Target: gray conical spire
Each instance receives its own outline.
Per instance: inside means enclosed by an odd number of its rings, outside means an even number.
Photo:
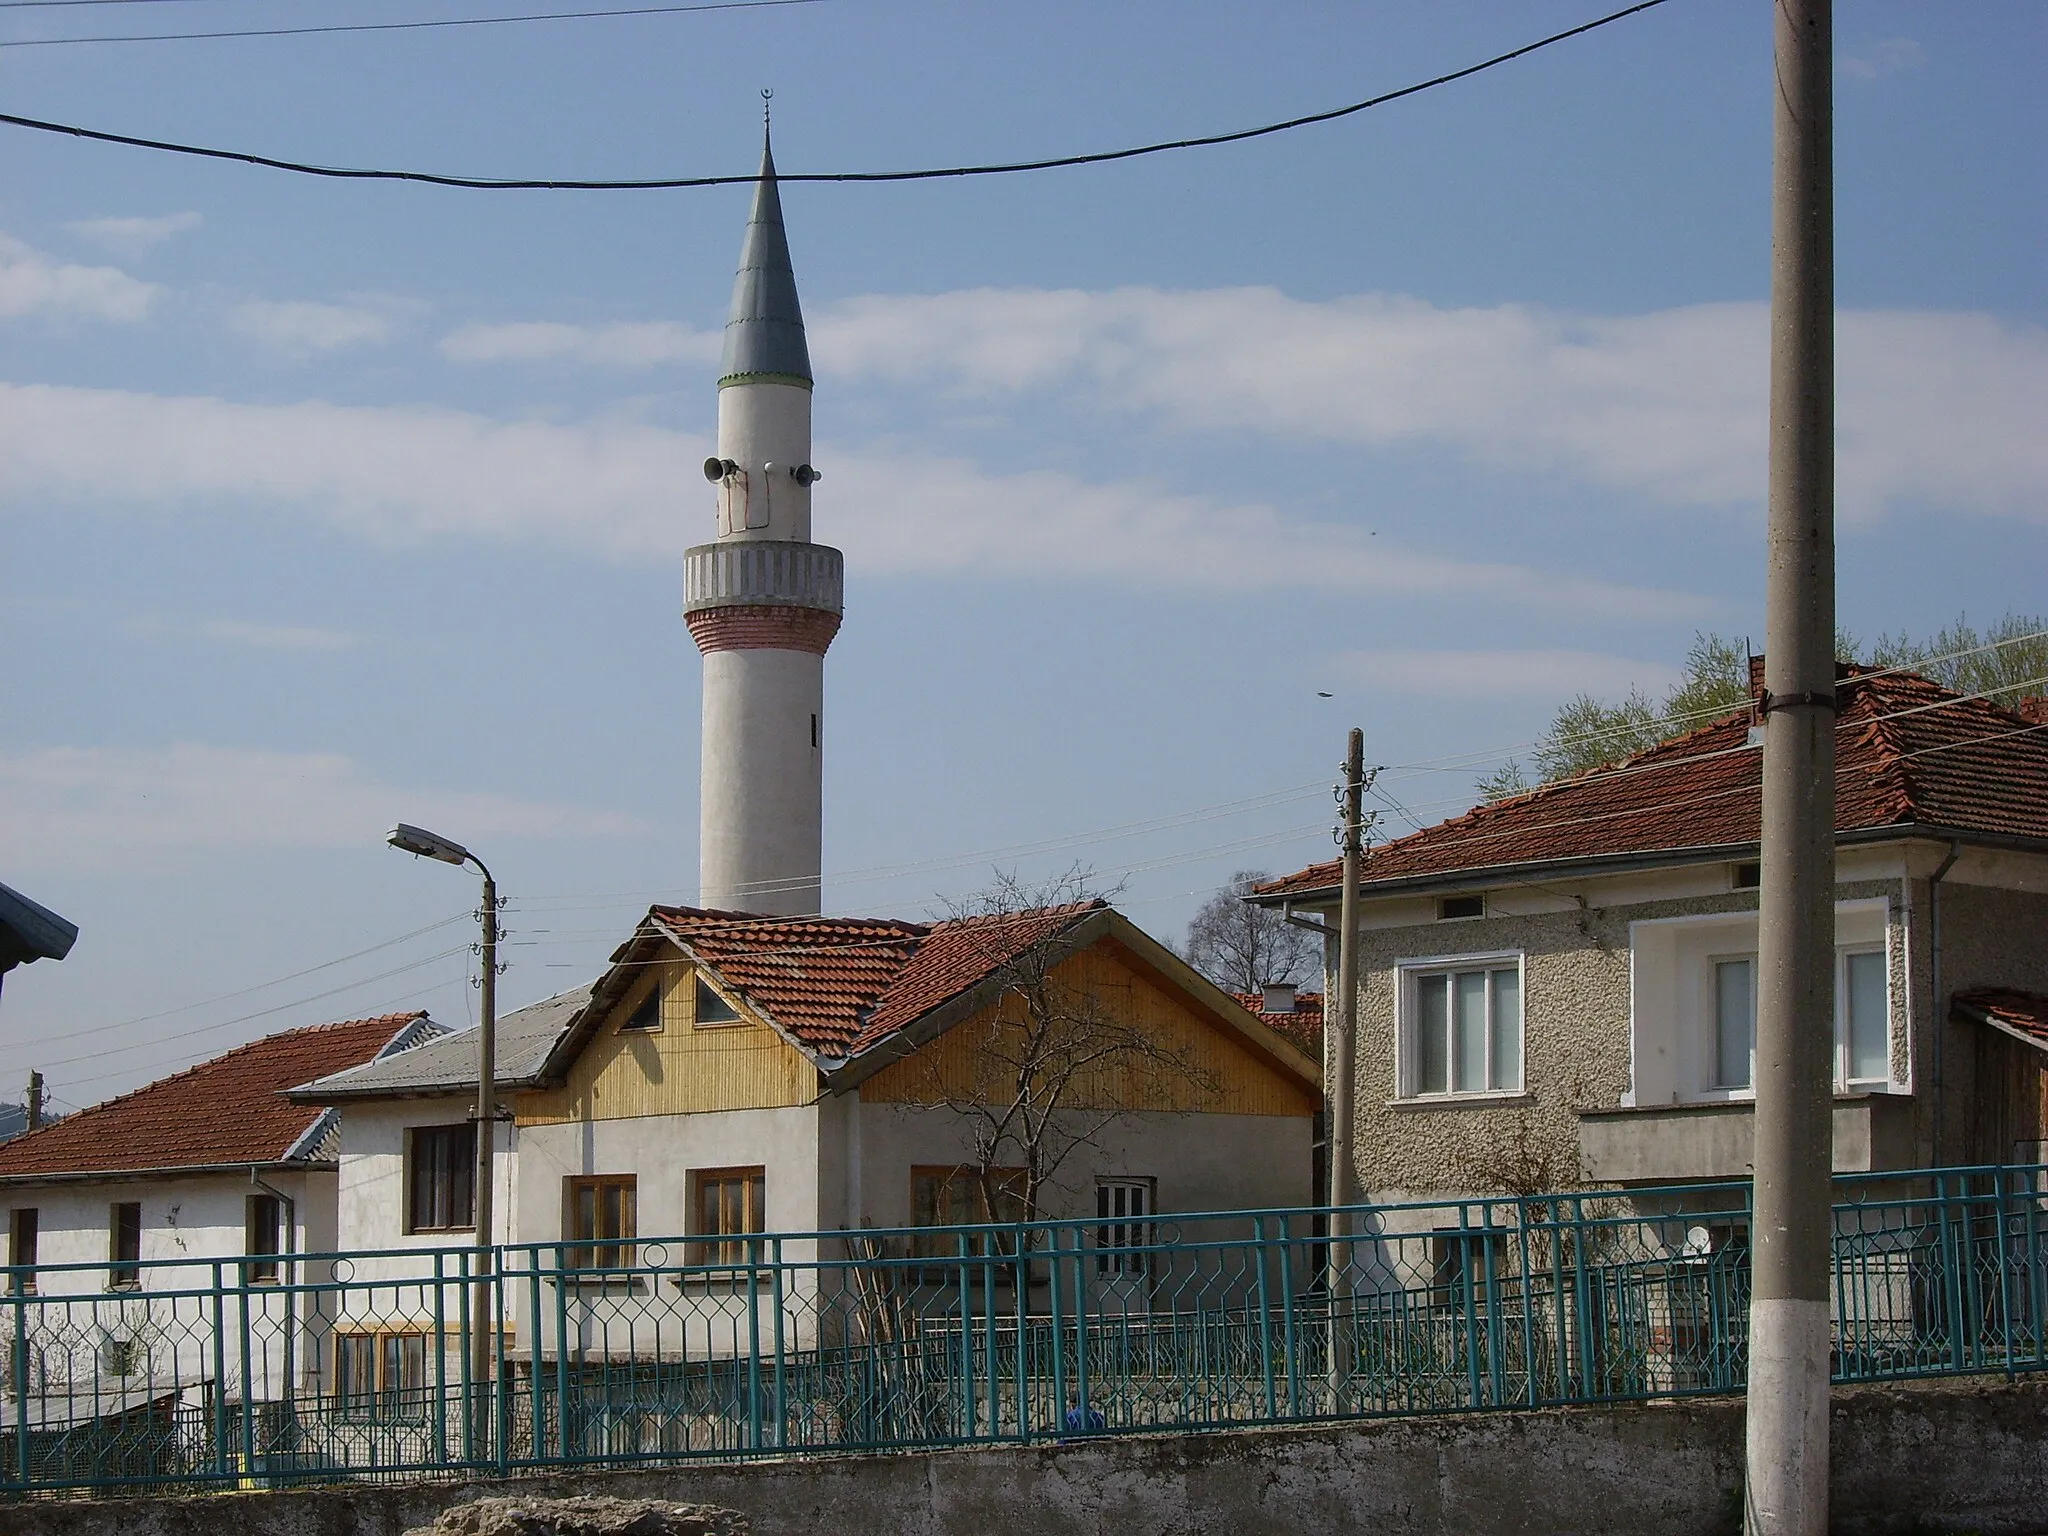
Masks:
[[[765,377],[808,384],[812,378],[805,333],[783,220],[771,148],[764,130],[764,148],[756,197],[745,235],[726,328],[720,384]]]

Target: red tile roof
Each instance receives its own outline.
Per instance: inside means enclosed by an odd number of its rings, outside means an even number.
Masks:
[[[0,1179],[275,1163],[283,1160],[327,1111],[286,1101],[281,1090],[368,1061],[427,1015],[415,1012],[296,1029],[269,1036],[0,1145]]]
[[[1318,1062],[1322,1061],[1324,1028],[1324,996],[1318,993],[1296,992],[1293,1012],[1269,1012],[1264,1010],[1264,993],[1235,993],[1231,994],[1264,1024],[1289,1040]]]
[[[1761,750],[1746,741],[1755,714],[1748,707],[1622,761],[1469,812],[1368,851],[1362,878],[1378,882],[1606,856],[1752,845],[1759,839]],[[1930,833],[2048,839],[2048,723],[1986,700],[1963,697],[1915,674],[1851,669],[1838,685],[1836,813],[1837,833],[1916,829]],[[1341,866],[1331,860],[1258,887],[1263,896],[1334,889]]]
[[[889,919],[797,917],[773,918],[704,909],[655,907],[650,916],[801,1045],[823,1057],[848,1057],[872,1046],[982,982],[1015,957],[1106,905],[1098,901],[1007,914],[948,920],[929,925]]]
[[[1983,989],[1956,993],[1951,1003],[1958,1012],[2001,1026],[2026,1037],[2034,1044],[2048,1051],[2048,997],[2010,989]]]

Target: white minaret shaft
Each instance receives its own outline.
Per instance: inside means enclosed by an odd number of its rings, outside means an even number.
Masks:
[[[704,468],[717,487],[717,541],[687,551],[685,614],[704,659],[700,829],[700,904],[709,907],[781,915],[811,914],[820,911],[824,655],[842,620],[843,561],[839,550],[810,543],[811,368],[770,151],[765,141],[761,172],[734,288],[719,388],[718,454]]]

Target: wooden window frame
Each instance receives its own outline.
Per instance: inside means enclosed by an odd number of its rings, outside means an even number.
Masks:
[[[616,1033],[637,1036],[661,1034],[665,1023],[664,1004],[667,988],[658,976],[648,989],[621,1018],[616,1028]],[[649,1022],[640,1022],[644,1015]]]
[[[744,1026],[748,1021],[737,1007],[699,973],[694,976],[694,988],[692,1002],[692,1022],[694,1028],[721,1029]],[[728,1016],[706,1017],[705,1002],[707,997]]]
[[[922,1259],[958,1258],[960,1246],[957,1237],[945,1236],[936,1230],[950,1227],[1009,1224],[1021,1219],[1021,1209],[999,1216],[989,1210],[980,1182],[980,1168],[970,1164],[914,1165],[911,1170],[911,1227],[935,1229],[933,1237],[913,1237],[913,1256]],[[989,1171],[1002,1186],[1008,1199],[1021,1203],[1028,1170],[1021,1167],[999,1166]],[[933,1180],[940,1198],[935,1208],[924,1197],[919,1184]],[[956,1191],[965,1187],[973,1204],[965,1213],[956,1207]],[[981,1255],[988,1245],[976,1237],[968,1242],[969,1255]],[[941,1219],[930,1221],[922,1219],[929,1213]]]
[[[757,1237],[765,1231],[766,1169],[761,1164],[691,1170],[688,1176],[689,1206],[689,1234],[696,1240],[689,1244],[689,1262],[694,1265],[740,1265],[761,1263],[763,1248]],[[742,1184],[742,1223],[752,1223],[736,1230],[714,1229],[705,1221],[705,1190],[710,1187],[733,1183]]]
[[[406,1328],[368,1328],[339,1331],[333,1337],[332,1401],[341,1412],[391,1418],[426,1416],[431,1391],[434,1332],[426,1327]],[[352,1346],[366,1353],[370,1379],[367,1383],[352,1382],[348,1358]],[[409,1384],[406,1379],[416,1354],[417,1379]]]
[[[568,1269],[621,1269],[634,1267],[637,1254],[637,1174],[570,1175],[564,1178],[564,1257]],[[601,1231],[605,1192],[608,1188],[621,1193],[619,1231],[609,1233]],[[587,1191],[592,1195],[592,1230],[584,1232],[579,1222],[580,1196]]]
[[[286,1249],[286,1202],[278,1196],[264,1192],[250,1193],[245,1200],[245,1261],[241,1268],[244,1285],[273,1285],[281,1282],[283,1258]],[[268,1248],[258,1247],[259,1211],[267,1206],[270,1212]]]
[[[402,1229],[407,1235],[474,1231],[476,1183],[476,1133],[474,1121],[409,1127],[406,1132],[403,1162]],[[452,1187],[448,1202],[451,1215],[465,1214],[465,1219],[439,1224],[420,1222],[419,1180],[423,1172],[435,1173],[439,1170],[422,1169],[420,1162],[420,1142],[423,1137],[447,1138],[458,1143],[457,1150],[462,1156],[449,1159],[447,1171],[451,1179],[457,1168],[465,1169],[467,1177],[466,1213],[455,1213]]]
[[[19,1206],[11,1208],[9,1227],[9,1264],[29,1272],[14,1275],[12,1288],[15,1294],[34,1294],[38,1291],[37,1278],[34,1270],[38,1263],[40,1207]]]
[[[137,1290],[141,1287],[140,1257],[142,1218],[142,1203],[138,1201],[117,1201],[109,1204],[107,1289],[111,1291]]]

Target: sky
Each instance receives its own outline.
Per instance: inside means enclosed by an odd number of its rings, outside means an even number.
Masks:
[[[1420,97],[1249,143],[1037,174],[782,190],[817,375],[815,538],[846,550],[847,617],[827,663],[825,909],[928,917],[1012,870],[1029,882],[1081,866],[1165,940],[1238,868],[1284,871],[1325,857],[1345,730],[1363,726],[1390,834],[1464,810],[1479,774],[1522,751],[1570,695],[1667,686],[1699,630],[1761,645],[1771,77],[1768,4],[1676,1]],[[712,536],[716,357],[750,190],[484,191],[310,178],[0,127],[0,877],[81,925],[71,957],[10,972],[0,1004],[0,1098],[41,1068],[60,1107],[85,1105],[274,1029],[416,1007],[457,1028],[474,1018],[474,877],[383,846],[401,818],[476,847],[507,895],[506,1008],[590,978],[650,902],[694,899],[700,663],[680,617],[681,551]],[[334,165],[596,180],[750,172],[768,87],[784,173],[902,169],[1075,153],[1255,126],[1426,80],[1600,15],[1599,0],[954,4],[837,0],[667,15],[284,37],[21,46],[36,39],[505,15],[507,0],[143,0],[0,9],[0,92],[16,115]],[[1863,636],[2039,611],[2048,544],[2048,161],[2048,12],[2032,0],[1941,6],[1845,0],[1837,9],[1840,619]]]

